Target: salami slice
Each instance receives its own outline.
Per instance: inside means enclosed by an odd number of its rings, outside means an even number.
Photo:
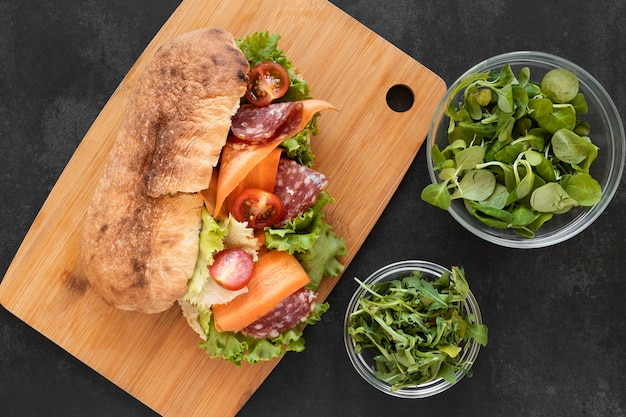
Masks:
[[[261,107],[250,105],[242,105],[232,119],[232,123],[231,130],[234,136],[243,141],[249,143],[266,143],[287,138],[295,134],[303,114],[303,104],[300,102],[280,102]]]
[[[287,158],[281,158],[278,167],[275,185],[274,192],[281,200],[283,204],[283,215],[281,223],[286,222],[296,217],[315,203],[319,194],[326,186],[328,182],[328,178],[323,174]]]
[[[241,331],[245,335],[259,339],[276,337],[284,331],[293,328],[299,323],[307,319],[314,307],[316,295],[313,291],[303,288],[288,296],[282,301],[271,311]]]

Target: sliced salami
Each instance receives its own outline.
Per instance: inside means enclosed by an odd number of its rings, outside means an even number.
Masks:
[[[276,337],[284,331],[293,328],[299,323],[307,319],[314,307],[316,295],[313,291],[303,288],[288,296],[282,301],[272,310],[267,314],[245,328],[240,332],[245,335],[259,339]]]
[[[278,167],[275,185],[274,192],[281,200],[283,204],[283,215],[281,223],[286,222],[296,217],[315,203],[319,194],[326,186],[328,182],[328,178],[323,174],[287,158],[281,158]]]
[[[296,134],[296,131],[302,117],[303,109],[303,104],[300,102],[280,102],[261,107],[250,105],[242,105],[232,119],[232,123],[231,130],[234,136],[243,141],[249,143],[266,143],[287,138]]]

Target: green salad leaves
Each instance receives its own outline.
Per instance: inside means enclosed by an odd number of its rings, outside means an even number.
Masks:
[[[355,353],[360,354],[371,353],[375,362],[374,371],[377,378],[389,384],[393,390],[442,378],[451,383],[456,381],[455,371],[469,372],[463,368],[464,363],[460,360],[463,350],[470,348],[470,339],[485,347],[488,340],[488,330],[485,324],[477,324],[474,316],[465,314],[464,303],[470,290],[462,268],[452,267],[452,275],[447,271],[437,279],[431,281],[418,271],[413,271],[410,275],[394,280],[367,285],[355,278],[367,294],[359,300],[359,308],[349,316],[349,333],[355,342]]]
[[[272,61],[278,63],[286,69],[290,79],[290,86],[288,92],[277,101],[297,101],[311,98],[308,84],[302,79],[297,70],[282,50],[278,49],[278,43],[281,37],[279,34],[261,31],[250,34],[246,38],[236,40],[237,45],[247,58],[251,67],[265,61]]]
[[[307,320],[273,338],[258,339],[246,336],[240,333],[228,332],[220,332],[215,329],[210,311],[201,313],[199,320],[207,339],[198,346],[213,358],[220,358],[239,366],[243,360],[252,364],[282,356],[286,351],[302,352],[305,347],[305,342],[302,337],[305,326],[319,321],[323,313],[327,311],[329,307],[328,303],[316,303]]]
[[[265,243],[268,249],[282,250],[294,255],[299,261],[307,273],[311,281],[306,288],[316,292],[324,276],[338,276],[343,270],[343,266],[337,258],[347,255],[348,251],[344,240],[332,231],[330,225],[323,221],[322,209],[326,204],[335,202],[333,198],[326,192],[322,190],[315,204],[302,214],[289,222],[283,228],[266,228],[265,235]]]
[[[552,69],[542,78],[541,83],[531,81],[529,67],[523,67],[516,76],[508,64],[499,71],[471,74],[463,79],[452,93],[453,98],[462,92],[462,99],[458,104],[451,99],[445,111],[450,120],[447,132],[449,144],[442,148],[434,144],[432,148],[432,157],[440,182],[426,186],[421,193],[422,200],[447,211],[454,199],[462,199],[468,211],[482,223],[495,228],[513,228],[520,236],[532,238],[542,225],[556,214],[562,214],[577,206],[592,206],[600,201],[602,194],[601,185],[590,175],[590,168],[600,149],[590,141],[590,125],[578,117],[589,110],[584,95],[579,92],[577,76],[563,68]]]

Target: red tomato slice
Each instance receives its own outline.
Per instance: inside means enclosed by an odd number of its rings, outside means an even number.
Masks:
[[[280,98],[287,92],[290,82],[288,74],[284,67],[274,62],[269,61],[259,63],[252,68],[249,73],[249,80],[247,90],[245,96],[250,103],[259,106],[266,106],[276,99]]]
[[[251,256],[242,249],[236,248],[231,248],[220,251],[215,255],[213,264],[209,268],[209,272],[212,278],[222,287],[229,290],[239,290],[247,285],[251,278],[254,266],[254,262]]]
[[[260,189],[248,188],[235,198],[231,212],[234,218],[241,222],[246,221],[251,228],[256,229],[260,229],[274,225],[281,219],[283,211],[283,204],[280,198],[274,194]]]

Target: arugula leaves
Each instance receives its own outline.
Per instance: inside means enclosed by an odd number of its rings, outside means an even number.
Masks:
[[[371,354],[375,363],[374,372],[377,378],[388,383],[394,391],[407,386],[422,384],[440,377],[453,384],[456,380],[455,371],[467,372],[463,367],[462,352],[470,347],[472,340],[485,347],[488,340],[488,330],[486,325],[476,323],[475,316],[466,314],[464,303],[469,293],[469,287],[462,268],[452,267],[452,277],[448,271],[435,280],[429,280],[419,270],[395,280],[367,285],[355,278],[356,282],[366,291],[366,296],[360,299],[358,309],[349,316],[349,333],[356,343],[355,352]]]

